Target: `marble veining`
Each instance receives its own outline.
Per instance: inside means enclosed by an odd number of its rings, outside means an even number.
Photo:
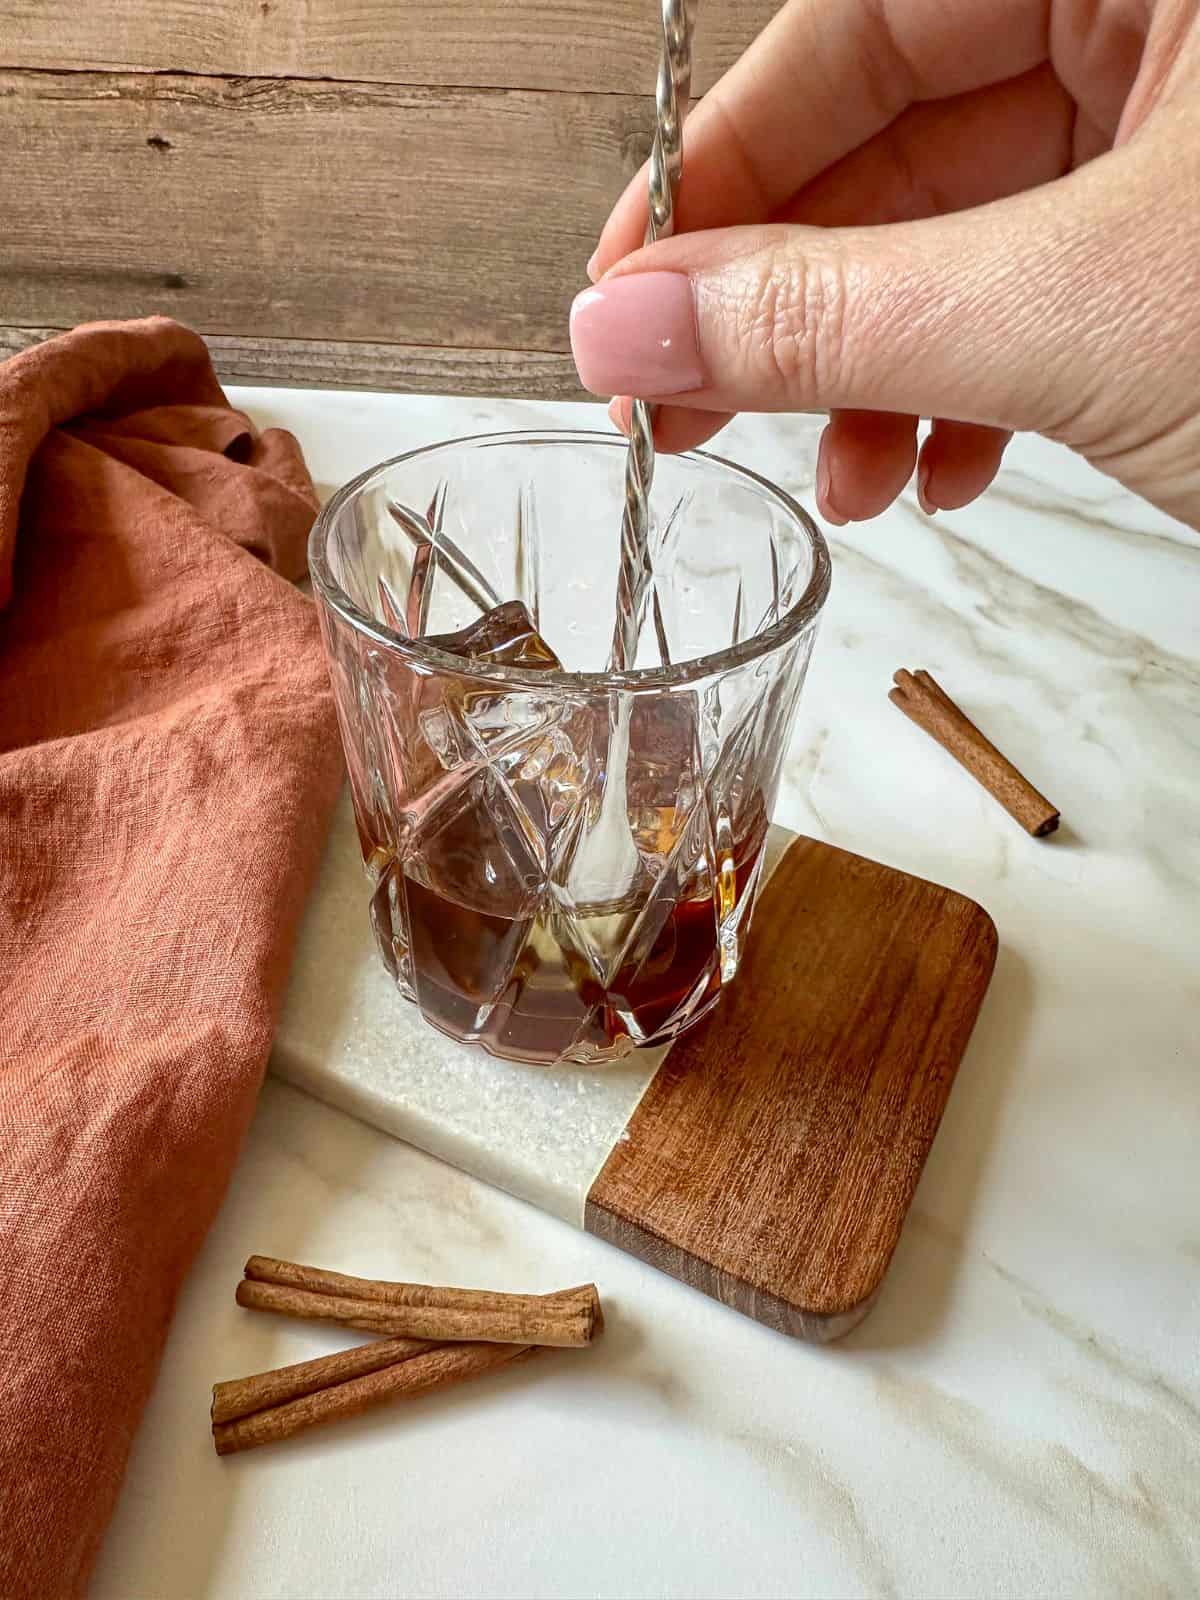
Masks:
[[[819,1350],[780,1337],[570,1227],[274,1080],[268,1082],[227,1202],[188,1283],[93,1591],[97,1597],[580,1597],[938,1597],[1192,1600],[1200,1579],[1200,540],[1045,442],[1017,439],[996,487],[977,506],[927,519],[909,499],[873,523],[836,531],[834,586],[785,773],[781,822],[958,888],[988,906],[1001,932],[997,970],[876,1309],[843,1343]],[[256,1249],[384,1275],[539,1289],[595,1277],[611,1309],[607,1335],[592,1352],[557,1352],[503,1378],[221,1463],[207,1442],[209,1384],[338,1346],[337,1332],[239,1311],[232,1296],[243,1258]],[[293,428],[323,485],[415,444],[464,432],[550,422],[604,426],[597,408],[251,390],[237,396],[259,418]],[[885,699],[892,671],[926,665],[1063,809],[1064,827],[1049,841],[1032,841]],[[810,502],[818,424],[807,417],[735,421],[718,445]]]

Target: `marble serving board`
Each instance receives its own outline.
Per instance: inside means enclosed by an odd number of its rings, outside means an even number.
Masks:
[[[641,1098],[665,1052],[646,1050],[598,1071],[499,1062],[482,1051],[455,1043],[427,1025],[386,974],[371,934],[368,915],[369,893],[347,790],[342,792],[318,880],[304,920],[271,1061],[275,1074],[447,1162],[579,1227],[588,1190]]]
[[[299,943],[272,1060],[275,1074],[417,1147],[603,1238],[780,1330],[823,1342],[850,1330],[870,1308],[886,1271],[992,971],[997,941],[990,918],[972,900],[893,869],[773,827],[769,837],[758,906],[739,976],[714,1013],[674,1044],[600,1068],[527,1066],[504,1062],[449,1040],[427,1025],[388,977],[369,934],[367,887],[348,797],[343,795]]]

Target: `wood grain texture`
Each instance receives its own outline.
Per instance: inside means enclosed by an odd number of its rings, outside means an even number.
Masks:
[[[650,103],[619,96],[398,88],[390,85],[106,74],[0,73],[0,202],[0,305],[10,326],[61,324],[159,311],[174,314],[206,334],[565,352],[568,308],[608,206],[647,149]]]
[[[588,1194],[586,1229],[757,1319],[789,1333],[821,1342],[839,1336],[862,1319],[878,1293],[991,975],[997,947],[994,925],[980,906],[956,893],[817,842],[803,839],[792,845],[761,896],[741,974],[715,1013],[675,1045]]]
[[[62,0],[0,0],[0,317],[0,349],[20,348],[29,331],[160,312],[178,317],[208,337],[225,380],[559,399],[583,397],[567,350],[566,313],[610,204],[649,150],[658,33],[653,0],[305,0],[100,0],[87,8]],[[712,8],[698,36],[695,87],[702,92],[732,63],[779,6],[776,0]]]
[[[154,0],[99,0],[82,7],[74,0],[5,0],[0,9],[0,66],[61,70],[170,71],[217,75],[303,77],[416,84],[531,88],[652,94],[656,61],[656,8],[652,0],[306,0]],[[699,91],[708,88],[772,16],[781,0],[742,0],[736,5],[711,5],[697,34],[695,80]]]
[[[332,340],[304,340],[208,334],[207,339],[219,379],[228,384],[274,385],[565,400],[595,400],[579,386],[571,356],[538,351],[420,346]],[[0,359],[63,331],[63,326],[0,327]]]

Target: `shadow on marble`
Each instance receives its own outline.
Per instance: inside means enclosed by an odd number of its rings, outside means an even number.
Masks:
[[[228,1547],[234,1539],[239,1487],[234,1477],[220,1471],[213,1451],[206,1412],[213,1376],[237,1376],[236,1371],[213,1373],[212,1341],[204,1335],[187,1340],[171,1337],[137,1439],[134,1456],[88,1592],[99,1600],[129,1600],[130,1590],[119,1575],[131,1559],[130,1545],[135,1543],[142,1563],[161,1572],[186,1573],[189,1597],[219,1592]],[[176,1316],[192,1323],[208,1315],[203,1287],[190,1277],[181,1294]],[[194,1403],[195,1426],[182,1435],[177,1420],[181,1395]]]
[[[1059,852],[1075,852],[1089,849],[1088,843],[1068,821],[1060,820],[1059,826],[1046,842],[1046,848]]]
[[[219,1470],[205,1474],[204,1492],[188,1499],[186,1515],[172,1519],[170,1543],[173,1547],[172,1562],[178,1570],[188,1573],[189,1593],[197,1597],[207,1595],[219,1588],[228,1548],[235,1540],[234,1522],[240,1489],[236,1480]],[[215,1459],[208,1429],[202,1424],[196,1428],[196,1453]],[[201,1385],[198,1392],[203,1396],[206,1389]],[[198,1407],[202,1418],[204,1404]]]
[[[917,1346],[934,1339],[944,1321],[967,1245],[975,1200],[988,1162],[994,1158],[994,1141],[1012,1076],[1020,1060],[1031,1017],[1033,982],[1026,960],[1002,941],[993,977],[978,1021],[951,1092],[943,1118],[874,1310],[835,1349],[871,1351]]]

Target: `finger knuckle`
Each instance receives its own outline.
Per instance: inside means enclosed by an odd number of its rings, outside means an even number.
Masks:
[[[845,332],[847,317],[847,277],[842,265],[835,257],[804,253],[793,248],[773,251],[764,262],[755,289],[746,306],[744,336],[756,360],[767,367],[775,382],[790,395],[804,397],[819,405],[823,397],[837,391],[844,362]]]

